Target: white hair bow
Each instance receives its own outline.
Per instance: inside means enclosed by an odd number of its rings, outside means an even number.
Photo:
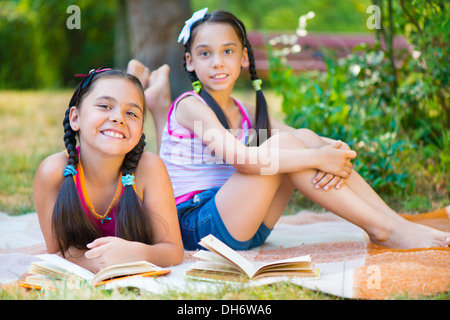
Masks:
[[[204,18],[204,17],[208,10],[208,8],[204,8],[194,13],[190,19],[186,21],[185,20],[185,25],[182,30],[178,38],[178,43],[182,41],[183,41],[184,46],[186,44],[190,37],[191,29],[192,25],[196,22]]]

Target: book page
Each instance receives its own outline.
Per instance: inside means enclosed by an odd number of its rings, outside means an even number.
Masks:
[[[125,276],[154,271],[163,271],[163,269],[149,262],[145,261],[135,261],[137,262],[132,262],[114,265],[104,268],[97,273],[92,281],[94,283],[104,280],[108,278],[112,278],[120,276]]]
[[[40,255],[35,256],[40,259],[51,263],[58,267],[59,267],[65,270],[70,273],[74,274],[90,282],[94,277],[95,276],[92,272],[77,265],[55,254],[44,254]]]
[[[193,258],[194,257],[204,260],[209,261],[219,262],[225,264],[231,265],[234,267],[236,267],[235,263],[230,262],[228,259],[223,257],[223,256],[211,251],[200,250],[193,254]]]
[[[243,257],[235,251],[219,240],[211,235],[209,235],[203,238],[202,238],[199,244],[204,247],[211,251],[216,253],[224,257],[236,265],[250,278],[255,274],[256,270],[252,263]]]
[[[196,261],[189,270],[198,270],[200,274],[201,273],[205,271],[209,271],[216,272],[233,273],[238,275],[242,275],[242,274],[241,270],[233,265],[220,263],[203,261]]]
[[[279,265],[287,264],[304,263],[310,263],[312,259],[312,255],[304,255],[306,256],[302,256],[284,259],[263,264],[258,267],[257,271],[259,271],[262,269],[270,267],[276,268]]]

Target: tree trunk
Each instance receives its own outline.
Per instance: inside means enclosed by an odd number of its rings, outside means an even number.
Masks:
[[[114,58],[114,63],[115,67],[120,69],[125,70],[128,62],[130,58],[130,47],[129,36],[126,11],[126,0],[118,0],[118,11],[116,14],[115,30],[115,34],[114,51],[115,51]]]
[[[185,22],[191,15],[189,0],[127,0],[127,10],[131,50],[132,57],[137,59],[153,70],[164,64],[168,64],[171,68],[170,79],[171,91],[174,98],[183,92],[189,90],[191,86],[183,66],[183,61],[184,49],[183,45],[177,43],[178,35],[183,27]]]

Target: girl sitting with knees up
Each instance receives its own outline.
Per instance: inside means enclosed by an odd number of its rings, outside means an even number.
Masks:
[[[364,229],[373,242],[389,247],[404,248],[438,246],[446,246],[450,241],[449,234],[405,220],[390,208],[352,168],[351,160],[357,156],[345,143],[322,138],[307,129],[297,130],[276,121],[269,116],[260,81],[257,75],[251,44],[248,40],[245,27],[240,20],[229,12],[219,11],[207,13],[207,8],[197,12],[187,21],[179,37],[185,47],[185,68],[195,90],[185,93],[176,99],[168,111],[167,121],[162,137],[160,155],[166,165],[173,185],[183,242],[186,249],[197,249],[200,238],[212,234],[234,249],[245,250],[261,245],[265,240],[284,211],[296,188],[316,203]],[[242,69],[248,67],[256,92],[256,106],[245,105],[232,97],[232,91]]]
[[[144,151],[145,137],[143,132],[146,109],[143,89],[139,80],[134,76],[117,70],[100,69],[85,75],[71,99],[63,121],[66,151],[49,156],[39,165],[34,182],[34,194],[39,221],[49,253],[58,253],[67,259],[95,272],[104,267],[115,264],[141,260],[146,260],[162,267],[179,264],[183,256],[183,248],[177,218],[172,186],[163,162],[157,155]]]

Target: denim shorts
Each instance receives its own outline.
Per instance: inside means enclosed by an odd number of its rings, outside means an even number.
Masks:
[[[235,250],[246,250],[262,245],[272,231],[263,222],[254,236],[247,241],[238,241],[231,236],[222,220],[217,208],[215,201],[216,194],[220,188],[214,188],[201,192],[190,199],[177,205],[177,209],[180,226],[184,248],[188,250],[204,249],[197,243],[205,236],[211,234]]]

